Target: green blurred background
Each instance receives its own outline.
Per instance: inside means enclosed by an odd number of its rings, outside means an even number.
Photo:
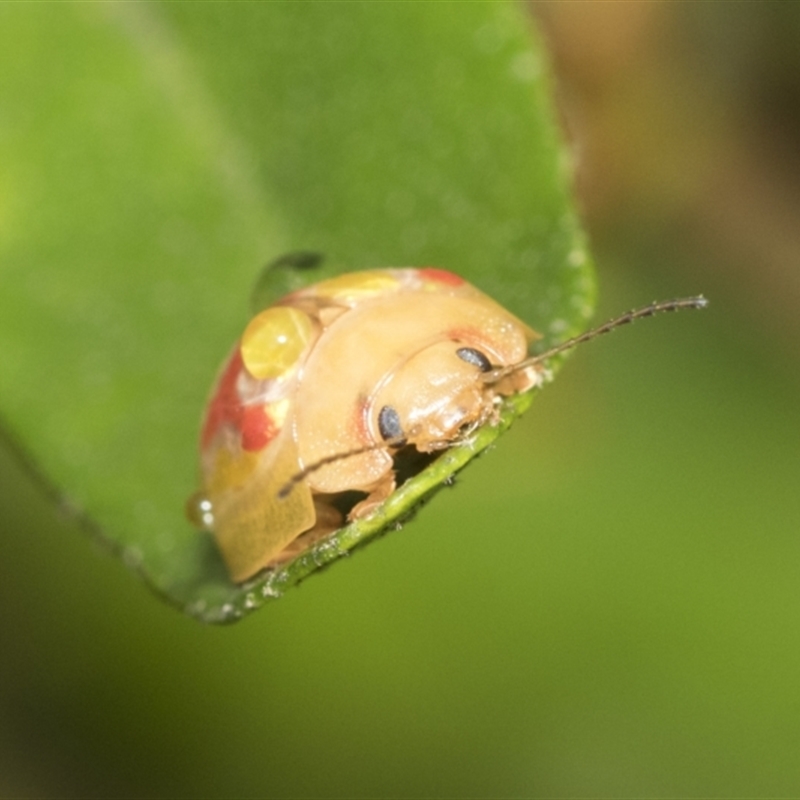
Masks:
[[[601,319],[652,299],[704,292],[713,302],[708,311],[646,322],[582,349],[492,454],[478,460],[410,526],[338,564],[239,625],[205,628],[157,601],[124,567],[56,513],[5,451],[0,456],[0,610],[0,795],[5,797],[170,796],[260,797],[793,796],[800,794],[800,516],[798,418],[800,308],[800,4],[616,4],[535,4],[551,52],[563,121],[576,157],[578,197],[598,262]]]

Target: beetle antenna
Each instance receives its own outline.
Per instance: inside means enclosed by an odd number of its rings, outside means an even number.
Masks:
[[[506,376],[526,367],[537,365],[554,356],[636,320],[663,312],[671,312],[686,308],[700,309],[707,307],[708,301],[702,296],[653,303],[647,306],[630,311],[599,326],[570,339],[540,354],[528,358],[516,364],[491,370],[481,375],[481,379],[488,384],[496,383]],[[323,467],[344,459],[388,447],[401,447],[407,440],[402,437],[393,437],[380,442],[343,452],[326,456],[308,465],[290,477],[278,492],[278,497],[283,500],[289,495],[295,486]]]
[[[651,316],[661,312],[671,312],[687,308],[698,309],[705,308],[708,304],[707,299],[702,296],[676,299],[667,301],[656,302],[644,307],[630,311],[603,324],[568,340],[540,354],[528,358],[518,363],[505,367],[494,369],[481,375],[483,381],[490,384],[497,382],[506,376],[526,367],[537,365],[550,358],[638,319]]]
[[[404,437],[394,437],[383,441],[344,452],[323,457],[305,467],[293,475],[289,479],[281,488],[277,494],[278,498],[285,499],[291,492],[295,486],[323,467],[347,458],[387,447],[399,447],[406,443]]]

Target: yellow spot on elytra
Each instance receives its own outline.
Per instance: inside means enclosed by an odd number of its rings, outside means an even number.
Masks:
[[[243,362],[249,373],[257,379],[276,379],[293,369],[314,335],[314,324],[308,315],[299,309],[283,306],[277,306],[264,310],[250,321],[242,337],[240,348]]]
[[[400,282],[396,277],[384,270],[368,270],[363,272],[347,274],[321,282],[314,287],[315,295],[345,301],[354,301],[371,295],[375,295],[395,290],[399,286]]]
[[[258,462],[258,454],[240,450],[233,452],[227,448],[219,448],[216,453],[213,468],[207,479],[207,490],[210,495],[226,491],[233,487],[242,486],[256,469]]]

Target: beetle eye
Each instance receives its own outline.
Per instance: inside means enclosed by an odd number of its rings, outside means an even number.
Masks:
[[[399,416],[396,410],[390,406],[388,405],[382,407],[378,415],[378,426],[380,433],[384,440],[402,440],[404,436]]]
[[[491,372],[492,366],[486,355],[477,349],[467,347],[463,347],[456,350],[456,355],[464,361],[477,367],[483,372]]]

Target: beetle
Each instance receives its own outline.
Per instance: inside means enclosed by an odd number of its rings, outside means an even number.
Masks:
[[[664,310],[705,305],[703,298],[669,301],[632,312],[537,356],[529,356],[529,348],[540,336],[533,329],[455,273],[430,267],[376,269],[340,275],[291,293],[251,318],[221,372],[206,412],[200,439],[202,489],[189,499],[188,516],[197,525],[213,532],[232,579],[238,583],[295,555],[348,520],[361,519],[376,509],[396,489],[398,460],[404,453],[433,454],[463,440],[471,431],[496,419],[504,398],[540,386],[546,376],[545,359],[636,318]]]

